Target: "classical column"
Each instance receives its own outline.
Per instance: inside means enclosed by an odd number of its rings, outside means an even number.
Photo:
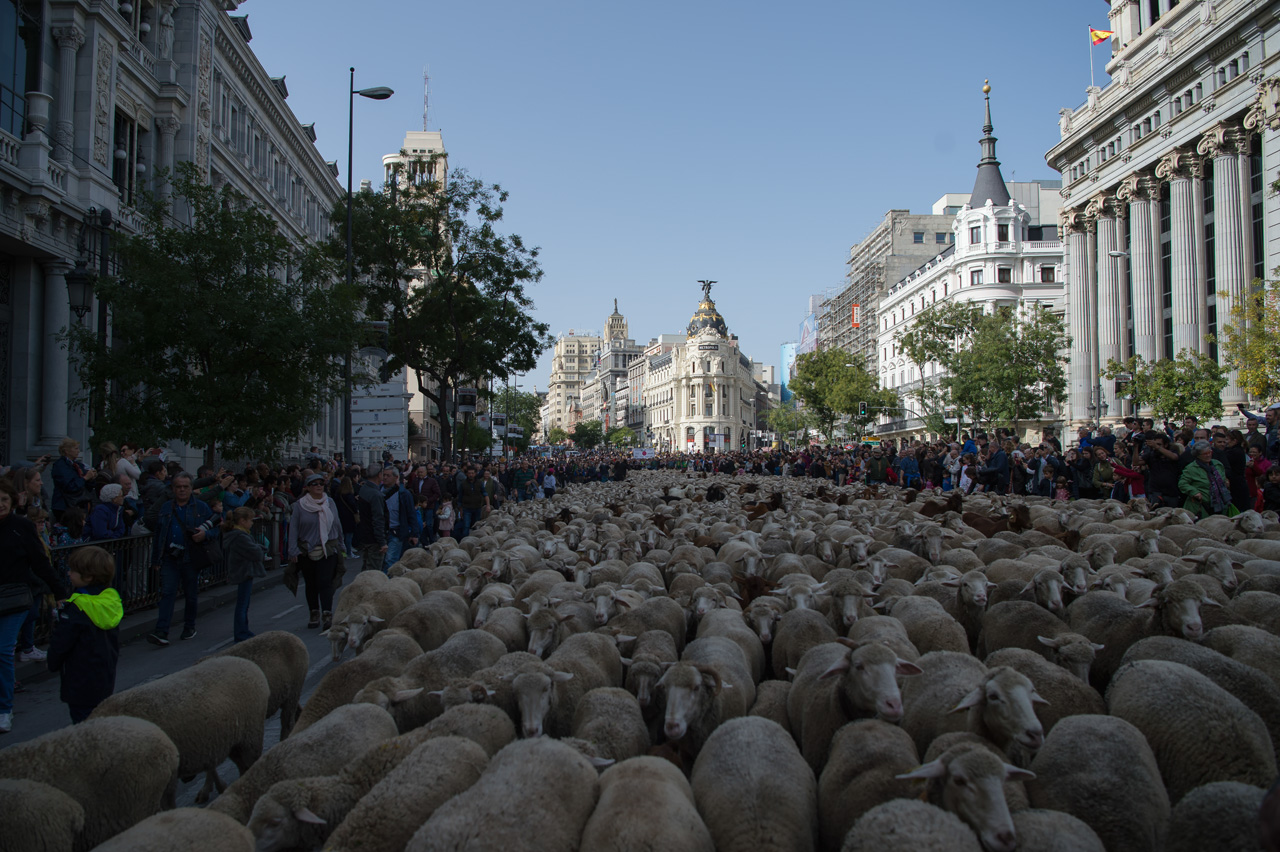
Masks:
[[[1161,297],[1157,274],[1158,266],[1155,244],[1155,221],[1152,215],[1158,215],[1158,208],[1153,210],[1153,201],[1158,205],[1159,182],[1151,176],[1133,175],[1121,183],[1117,191],[1118,198],[1129,205],[1130,234],[1129,261],[1131,272],[1134,333],[1134,354],[1149,363],[1157,359],[1162,331],[1161,312]]]
[[[1183,349],[1199,353],[1203,342],[1204,323],[1201,308],[1203,301],[1203,286],[1197,263],[1197,244],[1204,235],[1196,233],[1195,225],[1199,217],[1195,208],[1195,183],[1201,179],[1200,161],[1194,153],[1176,150],[1162,158],[1156,168],[1156,176],[1170,182],[1172,274],[1172,300],[1173,342],[1171,357],[1177,357]]]
[[[76,53],[85,41],[84,33],[75,25],[53,27],[51,33],[58,49],[57,119],[54,134],[54,159],[67,166],[72,166],[74,143],[74,106],[76,66]]]
[[[1119,260],[1111,255],[1119,245],[1115,198],[1099,197],[1097,201],[1097,264],[1097,358],[1099,373],[1095,380],[1102,387],[1102,397],[1108,416],[1119,414],[1114,382],[1103,379],[1101,375],[1107,368],[1109,361],[1122,361],[1122,301],[1120,293]]]
[[[157,156],[157,174],[155,190],[158,196],[164,200],[168,200],[171,194],[171,177],[174,166],[174,139],[182,124],[175,116],[161,116],[155,119],[156,127],[159,133]],[[170,177],[161,178],[158,174],[159,169],[165,169]]]
[[[1090,277],[1087,271],[1089,234],[1085,230],[1084,217],[1077,211],[1064,211],[1061,216],[1060,231],[1066,235],[1068,330],[1071,339],[1069,369],[1069,403],[1072,422],[1079,423],[1089,419],[1088,407],[1091,395],[1090,378],[1095,338],[1088,324]]]
[[[43,359],[41,379],[41,403],[40,444],[55,445],[68,435],[69,387],[70,369],[67,349],[59,337],[71,324],[71,316],[68,291],[65,275],[73,267],[62,260],[43,263]]]
[[[1210,129],[1197,146],[1198,153],[1213,158],[1214,170],[1213,195],[1215,215],[1215,281],[1219,292],[1217,300],[1217,333],[1219,341],[1219,362],[1223,364],[1222,328],[1235,322],[1231,314],[1233,306],[1240,304],[1248,292],[1250,272],[1245,253],[1246,220],[1238,214],[1242,207],[1240,161],[1240,151],[1246,149],[1244,132],[1232,123],[1223,122]],[[1225,409],[1231,410],[1237,402],[1245,402],[1245,395],[1239,390],[1237,371],[1230,371],[1222,396]]]

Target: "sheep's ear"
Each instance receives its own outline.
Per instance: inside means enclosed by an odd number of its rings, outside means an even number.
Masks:
[[[614,601],[615,607],[623,609],[630,609],[632,604],[624,599],[619,598],[615,598]]]
[[[792,667],[786,667],[785,670],[788,675],[794,678],[796,674],[796,669]]]
[[[629,642],[634,641],[637,637],[633,635],[623,634],[616,634],[615,639],[616,643],[620,645]]]
[[[1137,608],[1157,608],[1159,605],[1159,601],[1156,597],[1152,597],[1137,606]]]
[[[567,672],[555,672],[550,679],[554,682],[566,682],[573,679],[573,673]]]
[[[941,582],[942,585],[948,587],[955,588],[961,585],[959,578],[950,578],[942,581]]]
[[[500,675],[498,679],[503,682],[512,682],[516,678],[517,674],[516,672],[510,672]]]
[[[427,694],[431,696],[442,697],[444,690],[435,690],[433,691],[429,691]]]
[[[983,687],[979,686],[966,695],[958,704],[949,711],[949,713],[955,713],[975,707],[979,707],[985,704],[985,691]]]
[[[895,664],[895,672],[897,675],[910,676],[923,674],[923,671],[917,664],[898,658]]]
[[[819,676],[819,680],[827,679],[844,673],[848,671],[850,667],[850,660],[848,655],[844,655],[841,659],[833,664]]]
[[[1203,596],[1201,600],[1201,604],[1216,607],[1221,607],[1222,605],[1217,601],[1212,599],[1207,596]]]
[[[1192,555],[1185,555],[1181,557],[1183,560],[1198,563],[1204,563],[1207,558],[1207,554],[1196,554]]]
[[[1046,706],[1051,705],[1049,701],[1041,696],[1033,690],[1030,695],[1030,700],[1033,705],[1041,705]]]
[[[1034,772],[1007,764],[1005,764],[1005,780],[1012,781],[1026,781],[1033,780],[1037,777]]]
[[[308,808],[301,807],[294,810],[293,814],[296,820],[300,822],[314,824],[325,825],[326,821],[315,814]]]
[[[529,619],[531,617],[532,613],[521,613],[521,614],[525,619]]]
[[[631,658],[621,657],[620,659],[623,666],[628,667],[632,665],[633,661]]]
[[[375,615],[371,615],[367,617],[369,622],[378,623],[382,623],[386,620],[382,618]]]
[[[1020,590],[1019,594],[1024,594],[1033,591],[1035,586],[1034,580],[1027,582],[1027,584]]]
[[[845,646],[851,649],[856,649],[860,647],[860,643],[846,637],[837,637],[836,642]]]
[[[391,703],[396,704],[412,699],[423,692],[423,688],[413,688],[415,689],[399,690],[390,696]]]
[[[601,769],[606,768],[612,765],[616,762],[614,759],[610,759],[597,757],[591,757],[589,760],[594,768]]]
[[[913,771],[895,776],[899,780],[927,780],[945,777],[947,772],[947,768],[940,759],[920,766]]]
[[[1037,636],[1037,640],[1043,645],[1047,647],[1056,649],[1061,646],[1057,638],[1050,638],[1042,636]]]
[[[1090,643],[1090,646],[1093,650],[1098,651],[1102,650],[1106,647],[1104,644]]]

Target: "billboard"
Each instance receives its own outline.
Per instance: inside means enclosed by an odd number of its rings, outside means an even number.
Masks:
[[[818,324],[817,315],[810,313],[801,324],[799,331],[799,340],[796,351],[798,355],[815,351],[818,347]]]
[[[852,305],[851,320],[852,328],[856,329],[860,328],[861,320],[861,305],[856,303]]]
[[[780,359],[779,382],[781,390],[781,401],[785,403],[791,401],[792,395],[788,387],[794,370],[797,352],[797,344],[793,342],[781,344],[780,351]]]

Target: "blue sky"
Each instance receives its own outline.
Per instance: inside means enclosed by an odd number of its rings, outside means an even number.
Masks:
[[[287,76],[291,107],[302,122],[315,122],[322,155],[346,165],[347,68],[356,66],[356,87],[392,86],[393,99],[356,102],[355,179],[381,179],[381,155],[397,151],[407,130],[422,129],[423,68],[431,74],[429,129],[442,131],[451,164],[510,190],[506,228],[541,248],[545,279],[533,289],[537,314],[557,332],[601,328],[615,297],[637,340],[683,329],[699,300],[698,278],[716,279],[713,297],[748,356],[776,365],[779,344],[795,338],[810,294],[841,286],[847,252],[894,207],[925,213],[941,193],[970,190],[979,154],[983,78],[990,78],[998,151],[1006,179],[1058,178],[1043,156],[1058,139],[1058,109],[1083,103],[1089,74],[1087,27],[1108,28],[1106,0],[1078,3],[869,2],[865,0],[768,4],[750,0],[635,3],[490,0],[438,3],[261,0],[241,3],[254,35],[252,46],[269,74]],[[522,383],[546,389],[550,358]],[[1099,85],[1110,46],[1093,47]]]

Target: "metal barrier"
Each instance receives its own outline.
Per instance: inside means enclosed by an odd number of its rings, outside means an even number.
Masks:
[[[65,577],[68,557],[76,549],[88,546],[99,546],[109,553],[116,559],[116,573],[113,585],[121,595],[125,614],[157,605],[160,599],[161,587],[159,572],[153,569],[154,533],[148,533],[121,538],[81,543],[51,548],[51,557],[55,572]],[[266,539],[266,564],[269,571],[280,567],[280,548],[282,525],[278,514],[270,518],[259,518],[254,521],[252,533],[259,541]],[[226,583],[226,573],[223,565],[214,565],[201,572],[199,586],[201,590]]]

